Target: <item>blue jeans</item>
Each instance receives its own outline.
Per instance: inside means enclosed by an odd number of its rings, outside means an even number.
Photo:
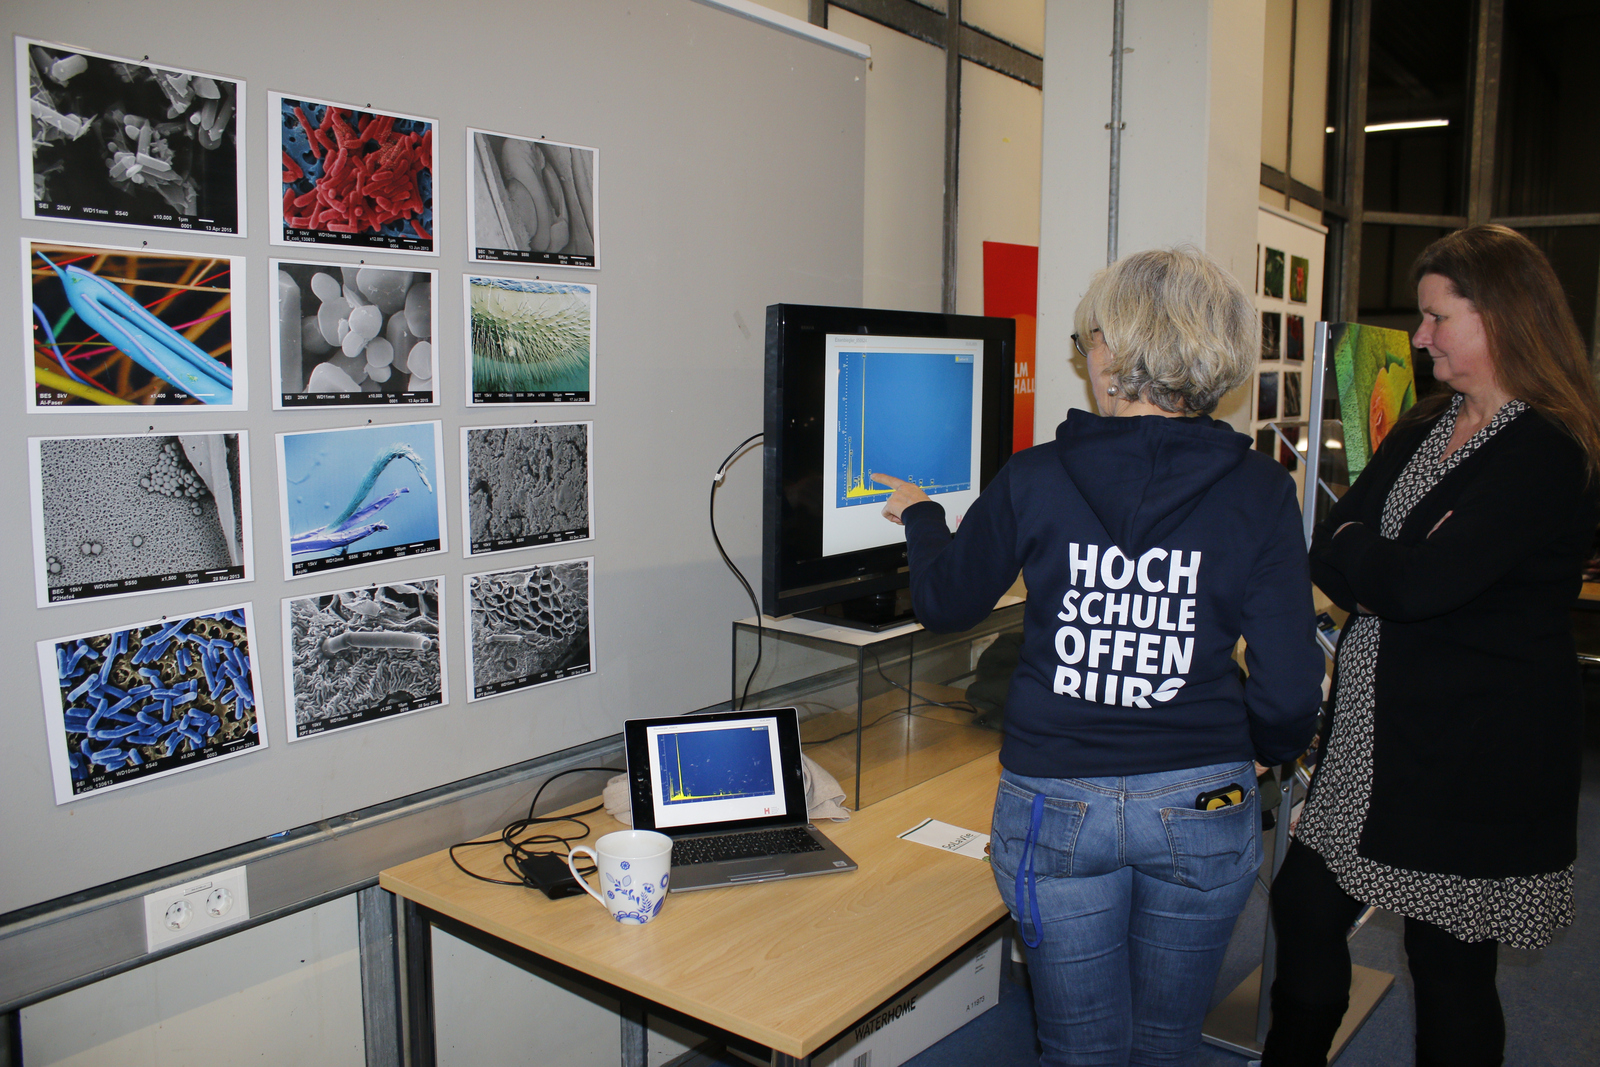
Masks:
[[[1247,762],[1123,777],[1084,779],[1030,778],[1004,771],[996,800],[991,843],[992,862],[1000,892],[1027,941],[1040,940],[1027,954],[1044,1066],[1185,1064],[1194,1062],[1210,997],[1236,918],[1248,899],[1259,865],[1260,814],[1253,767]],[[1243,787],[1244,802],[1210,811],[1196,809],[1197,795],[1232,784]],[[1028,850],[1037,794],[1043,796],[1036,839]],[[1024,872],[1021,900],[1016,886],[1019,866]]]

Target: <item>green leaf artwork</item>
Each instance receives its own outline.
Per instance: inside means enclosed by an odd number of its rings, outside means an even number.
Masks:
[[[1417,401],[1409,335],[1401,331],[1350,323],[1330,324],[1328,344],[1332,351],[1339,398],[1345,452],[1351,483],[1355,481],[1375,450],[1402,414]]]

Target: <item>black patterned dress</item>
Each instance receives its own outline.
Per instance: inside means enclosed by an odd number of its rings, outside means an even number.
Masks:
[[[1541,948],[1550,942],[1554,931],[1573,921],[1573,868],[1537,875],[1487,879],[1411,871],[1375,862],[1358,854],[1357,845],[1369,808],[1373,771],[1374,670],[1380,653],[1380,621],[1375,615],[1351,615],[1339,645],[1339,685],[1332,732],[1316,774],[1316,787],[1296,829],[1296,837],[1322,857],[1342,888],[1358,900],[1441,927],[1465,943],[1493,939],[1514,948]],[[1400,473],[1385,500],[1379,534],[1394,540],[1413,507],[1454,467],[1529,407],[1520,400],[1510,400],[1484,427],[1446,459],[1442,454],[1453,432],[1462,401],[1459,394]]]

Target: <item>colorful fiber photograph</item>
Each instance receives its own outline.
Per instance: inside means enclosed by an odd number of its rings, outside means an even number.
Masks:
[[[192,255],[143,249],[62,244],[23,239],[22,250],[29,303],[22,316],[33,355],[28,364],[28,411],[92,410],[138,412],[152,408],[239,411],[246,410],[242,307],[237,295],[242,284],[242,257]]]
[[[244,81],[157,65],[150,61],[112,56],[18,36],[15,40],[21,176],[25,217],[245,236],[243,204]]]
[[[37,642],[55,800],[59,805],[268,747],[261,721],[257,666],[253,656],[251,605],[241,604],[192,615],[166,616],[119,629],[91,632]]]
[[[272,243],[314,245],[436,255],[433,184],[438,164],[433,120],[269,92],[269,112],[276,124],[274,159],[281,163],[281,219],[272,232]]]
[[[593,403],[594,312],[597,286],[585,284],[519,279],[467,276],[466,287],[469,404]]]

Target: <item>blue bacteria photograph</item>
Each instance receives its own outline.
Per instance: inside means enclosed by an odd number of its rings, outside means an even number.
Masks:
[[[243,604],[194,615],[162,618],[124,628],[38,642],[38,650],[56,803],[61,804],[267,747],[261,723],[250,604]]]
[[[286,579],[342,568],[372,564],[398,558],[446,551],[444,498],[441,483],[442,423],[435,421],[278,434],[279,482]]]

